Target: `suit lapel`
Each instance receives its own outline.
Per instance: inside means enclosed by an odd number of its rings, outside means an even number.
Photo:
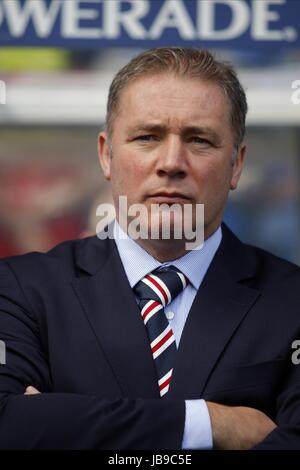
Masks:
[[[121,395],[129,397],[159,398],[154,365],[145,328],[140,317],[140,313],[113,240],[99,241],[96,237],[83,241],[76,255],[77,265],[81,268],[80,276],[73,281],[74,288],[96,337],[101,351],[105,356],[117,381]],[[166,399],[183,398],[199,398],[205,389],[206,384],[225,348],[258,297],[260,292],[240,283],[240,281],[253,277],[256,266],[256,261],[251,251],[235,238],[227,228],[223,225],[223,239],[196,296],[182,334],[176,361],[171,387]]]
[[[154,398],[159,397],[154,365],[145,328],[141,319],[139,310],[125,273],[114,242],[110,240],[103,242],[94,239],[92,244],[83,251],[78,257],[78,261],[81,267],[90,272],[90,276],[79,277],[73,281],[73,285],[96,337],[101,351],[105,355],[115,377],[122,395],[128,397],[135,397]],[[93,250],[96,242],[98,246],[98,251]],[[104,243],[107,247],[100,253]],[[98,271],[94,273],[97,264]]]
[[[245,256],[245,247],[223,226],[223,239],[220,247],[202,283],[196,296],[182,334],[172,381],[168,398],[199,398],[203,392],[206,384],[218,360],[240,324],[260,294],[258,291],[238,283],[237,279],[244,279],[250,277],[253,270],[253,260]]]

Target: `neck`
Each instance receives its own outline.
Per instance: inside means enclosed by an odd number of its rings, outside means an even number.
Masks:
[[[146,251],[154,258],[162,263],[175,260],[185,255],[190,251],[197,248],[197,246],[201,246],[203,242],[209,238],[218,228],[220,224],[217,223],[212,226],[204,226],[204,237],[199,240],[193,241],[188,240],[184,238],[178,239],[164,239],[142,238],[135,238],[134,241]],[[123,227],[117,219],[117,221],[121,229],[130,237],[127,231],[127,227]]]
[[[185,243],[182,243],[182,239],[179,244],[179,240],[149,240],[139,239],[135,241],[155,259],[162,263],[164,262],[171,261],[183,256],[189,252],[186,248]]]

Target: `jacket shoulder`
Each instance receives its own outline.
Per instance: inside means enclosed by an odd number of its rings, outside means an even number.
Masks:
[[[300,284],[300,267],[296,264],[275,255],[259,247],[245,243],[240,240],[225,226],[223,226],[223,233],[224,237],[222,242],[221,251],[221,259],[232,273],[236,279],[251,279],[256,281],[257,286],[277,283],[287,279],[289,280],[294,279]]]
[[[300,268],[297,264],[275,255],[261,248],[255,246],[249,245],[245,245],[247,249],[253,252],[258,262],[259,267],[262,272],[269,273],[269,275],[273,277],[293,275],[300,276]]]
[[[44,275],[45,271],[59,277],[61,275],[74,277],[81,272],[81,259],[85,257],[93,259],[95,263],[104,259],[105,254],[108,250],[107,242],[104,240],[100,240],[95,236],[88,238],[64,241],[51,249],[47,252],[32,252],[25,254],[4,258],[0,262],[0,275],[9,266],[11,270],[21,275],[36,278],[40,275]]]

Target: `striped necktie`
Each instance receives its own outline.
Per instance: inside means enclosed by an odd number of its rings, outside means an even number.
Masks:
[[[188,285],[188,280],[183,273],[182,273],[173,266],[168,267],[156,270],[146,276],[140,281],[136,285],[133,290],[138,300],[142,318],[146,327],[152,353],[156,369],[160,394],[161,397],[168,393],[171,382],[175,358],[176,348],[175,338],[171,327],[165,315],[164,308]]]

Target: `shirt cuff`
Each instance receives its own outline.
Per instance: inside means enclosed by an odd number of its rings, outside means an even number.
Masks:
[[[182,449],[212,449],[213,444],[212,439],[212,431],[210,418],[207,406],[205,400],[201,399],[195,400],[186,400],[185,403],[186,411],[184,432],[183,436]]]

